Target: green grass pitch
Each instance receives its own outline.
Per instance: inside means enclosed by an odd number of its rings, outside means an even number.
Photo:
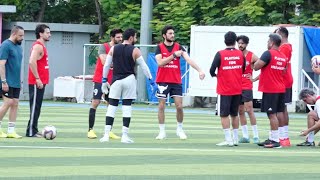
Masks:
[[[298,147],[294,145],[305,140],[298,136],[298,132],[306,127],[306,114],[290,114],[290,134],[292,147],[279,149],[265,149],[253,144],[241,144],[237,147],[218,147],[214,145],[224,139],[219,117],[214,115],[213,109],[191,109],[185,108],[184,121],[184,128],[188,136],[187,140],[179,140],[175,134],[176,123],[174,107],[168,107],[166,114],[167,139],[162,141],[154,140],[158,132],[157,115],[157,106],[133,105],[133,116],[130,127],[130,135],[134,140],[135,144],[123,144],[118,140],[112,140],[108,143],[99,143],[104,128],[105,114],[105,106],[100,106],[97,111],[95,127],[98,138],[93,140],[87,138],[89,104],[80,104],[45,102],[42,111],[39,123],[40,129],[49,124],[54,125],[58,131],[57,138],[51,141],[42,138],[0,139],[0,179],[96,179],[193,179],[197,180],[212,179],[228,179],[232,180],[245,179],[319,179],[319,166],[320,147]],[[16,131],[24,136],[29,114],[29,108],[26,101],[20,105]],[[265,114],[256,112],[259,132],[261,140],[265,140],[268,134],[269,124]],[[118,109],[113,130],[116,134],[121,135],[122,119],[122,111]],[[6,131],[7,125],[7,115],[2,122],[2,130]],[[241,137],[241,129],[238,133]]]

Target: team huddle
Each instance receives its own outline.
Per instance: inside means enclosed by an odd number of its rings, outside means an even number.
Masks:
[[[291,63],[292,47],[288,40],[288,30],[284,27],[280,27],[270,34],[267,44],[268,50],[263,53],[260,58],[252,52],[247,49],[249,38],[244,35],[237,36],[233,31],[227,32],[224,37],[226,48],[217,52],[210,68],[210,75],[217,78],[217,107],[225,137],[224,141],[215,145],[220,146],[237,146],[241,143],[250,143],[250,139],[245,112],[247,112],[250,119],[253,135],[252,140],[254,144],[268,148],[291,147],[289,136],[289,120],[287,105],[292,102],[292,89],[293,79],[291,71]],[[187,136],[183,129],[182,85],[181,81],[180,60],[182,56],[189,65],[198,71],[200,80],[205,79],[205,74],[180,44],[174,41],[174,28],[168,25],[163,28],[162,35],[164,41],[157,46],[155,56],[158,66],[156,78],[152,76],[139,49],[133,45],[137,40],[137,30],[128,28],[124,32],[120,29],[113,29],[110,33],[111,41],[100,46],[93,80],[94,84],[93,97],[89,114],[89,129],[86,137],[93,139],[98,138],[93,129],[95,122],[96,110],[102,98],[106,100],[108,104],[105,122],[104,134],[99,142],[107,142],[111,139],[121,139],[121,143],[131,143],[135,142],[128,136],[132,110],[132,103],[136,98],[137,87],[136,82],[136,65],[140,67],[148,80],[153,94],[157,97],[159,102],[158,109],[159,134],[155,138],[159,140],[166,139],[165,120],[165,109],[166,101],[169,96],[173,98],[175,104],[177,125],[176,134],[180,139],[185,140]],[[0,137],[21,138],[15,131],[15,126],[20,90],[20,73],[22,57],[22,50],[20,45],[23,39],[24,31],[22,27],[16,26],[12,29],[10,38],[2,43],[0,47],[0,72],[3,102],[0,108],[0,129],[2,120],[6,113],[10,109],[7,134],[0,130]],[[29,87],[30,117],[26,131],[26,137],[42,137],[38,130],[38,124],[45,87],[49,80],[48,53],[44,43],[49,40],[51,35],[49,27],[44,24],[39,24],[36,28],[35,33],[37,38],[32,47],[29,60]],[[299,98],[308,104],[315,105],[314,109],[308,113],[308,129],[301,132],[301,136],[307,136],[306,141],[297,146],[315,146],[314,136],[320,129],[319,117],[320,113],[320,98],[311,89],[302,89]],[[261,111],[266,113],[270,122],[270,131],[268,140],[260,142],[258,129],[253,107],[253,82],[259,81],[259,91],[263,92]],[[122,136],[118,136],[112,132],[115,115],[120,99],[122,104],[122,115],[123,119]],[[253,77],[253,70],[262,70],[259,76]],[[319,66],[312,66],[315,73],[320,74]],[[242,137],[239,139],[239,121],[242,129]],[[230,122],[229,116],[231,117],[232,131],[230,127]]]

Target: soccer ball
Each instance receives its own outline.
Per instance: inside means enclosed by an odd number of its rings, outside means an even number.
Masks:
[[[318,67],[319,65],[320,67],[320,55],[316,55],[311,58],[311,62],[312,66]]]
[[[42,131],[42,134],[45,139],[48,140],[52,140],[56,137],[57,133],[56,128],[54,126],[50,125],[47,126],[46,125]]]

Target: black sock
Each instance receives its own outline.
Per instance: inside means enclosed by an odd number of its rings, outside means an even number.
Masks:
[[[114,118],[112,117],[106,116],[106,125],[110,125],[113,126],[114,120]]]
[[[128,128],[129,128],[131,117],[123,117],[123,126],[127,127]]]
[[[95,119],[96,109],[90,108],[89,115],[89,130],[93,129],[94,123],[95,123]]]

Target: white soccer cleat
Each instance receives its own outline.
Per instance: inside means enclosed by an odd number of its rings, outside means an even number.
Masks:
[[[177,130],[176,134],[177,134],[178,137],[182,140],[188,139],[187,138],[187,137],[184,131],[182,130]]]
[[[166,139],[166,133],[164,132],[159,132],[158,136],[155,138],[158,140],[162,140]]]
[[[234,146],[238,146],[239,142],[239,140],[237,139],[233,139],[233,144]]]
[[[127,135],[122,135],[121,140],[122,143],[134,143],[134,141]]]
[[[102,142],[109,142],[109,135],[107,135],[106,134],[99,140],[102,144]]]
[[[231,147],[235,145],[234,144],[232,141],[224,141],[215,145],[220,146],[227,146]]]

